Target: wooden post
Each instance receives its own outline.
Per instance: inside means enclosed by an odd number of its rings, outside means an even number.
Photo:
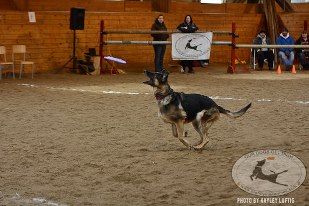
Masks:
[[[266,0],[268,1],[263,1],[263,5],[264,11],[266,17],[268,32],[272,43],[275,44],[276,42],[276,38],[278,34],[278,21],[276,9],[275,4],[275,0]],[[277,55],[275,51],[275,57],[274,61],[277,62]]]
[[[266,17],[267,24],[270,40],[271,38],[272,43],[275,43],[277,34],[278,34],[278,22],[276,10],[275,5],[275,0],[269,0],[267,1],[263,1],[264,12]]]
[[[104,34],[104,29],[105,31],[104,24],[104,20],[101,20],[100,25],[100,43],[99,47],[100,45],[99,49],[100,61],[100,74],[103,74],[104,73],[103,62],[104,59],[103,52],[104,38],[103,40]]]

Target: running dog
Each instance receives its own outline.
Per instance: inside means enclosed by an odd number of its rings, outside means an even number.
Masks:
[[[150,79],[142,83],[152,86],[155,89],[154,94],[158,104],[159,110],[159,115],[165,123],[171,123],[173,136],[177,138],[189,149],[202,150],[209,141],[207,134],[208,130],[219,117],[221,113],[232,118],[236,118],[241,116],[251,107],[251,103],[240,110],[236,112],[232,112],[219,106],[209,97],[198,94],[187,94],[178,92],[174,92],[168,83],[168,77],[169,73],[165,69],[161,72],[155,72],[145,71],[144,73]],[[183,137],[187,135],[184,132],[184,124],[188,123],[192,122],[194,128],[200,136],[200,140],[196,143],[192,145]]]
[[[288,186],[288,185],[277,182],[277,179],[278,175],[284,173],[288,171],[289,170],[285,170],[281,172],[277,173],[273,172],[275,171],[270,170],[273,174],[268,175],[263,173],[262,168],[266,161],[266,159],[259,161],[257,161],[257,165],[255,167],[251,176],[250,177],[253,182],[253,178],[258,179],[266,180],[268,181],[279,185]]]

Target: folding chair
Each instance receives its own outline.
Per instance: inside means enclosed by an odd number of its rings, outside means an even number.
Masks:
[[[35,68],[34,62],[30,61],[26,61],[26,46],[24,45],[13,45],[13,50],[12,55],[13,61],[18,61],[20,62],[20,66],[19,77],[20,79],[22,75],[23,66],[26,65],[32,65],[32,77],[33,79],[34,70],[34,66]],[[22,56],[21,60],[16,60],[15,58],[15,54],[21,54]]]
[[[258,52],[254,49],[251,49],[251,51],[253,54],[253,69],[255,70],[257,65],[256,60],[256,52]],[[273,54],[275,54],[275,49],[269,49],[273,51]],[[265,60],[264,58],[264,63],[268,63],[266,58]],[[273,62],[273,70],[275,65],[273,60]]]
[[[0,81],[2,78],[2,70],[4,69],[8,69],[3,67],[9,66],[13,66],[12,67],[13,78],[15,79],[14,64],[13,60],[12,62],[8,62],[6,56],[6,50],[5,46],[0,46]]]

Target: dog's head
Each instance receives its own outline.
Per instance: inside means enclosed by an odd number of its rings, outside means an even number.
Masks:
[[[257,166],[263,166],[265,164],[266,160],[267,159],[262,159],[264,160],[256,161],[258,162]]]
[[[161,89],[165,86],[168,85],[168,77],[169,73],[164,69],[160,72],[151,72],[146,70],[145,69],[144,74],[150,79],[142,83]]]

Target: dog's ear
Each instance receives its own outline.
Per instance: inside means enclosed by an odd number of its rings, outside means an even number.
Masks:
[[[162,71],[163,77],[162,78],[162,82],[166,82],[168,78],[169,72],[167,70],[163,69]]]

